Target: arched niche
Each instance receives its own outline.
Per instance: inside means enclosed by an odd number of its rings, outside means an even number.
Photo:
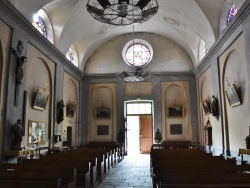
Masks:
[[[29,129],[28,125],[28,120],[33,120],[38,121],[45,122],[45,129],[46,133],[45,138],[46,138],[45,145],[48,145],[51,137],[51,132],[53,132],[52,126],[52,122],[51,120],[53,116],[52,114],[53,110],[52,108],[53,100],[53,94],[52,90],[53,86],[51,72],[47,63],[43,58],[39,57],[32,59],[28,59],[27,63],[25,67],[25,79],[24,84],[25,82],[24,90],[27,90],[27,94],[26,115],[25,129],[26,131],[24,140],[23,138],[23,143],[25,146],[28,142],[28,133]],[[38,89],[43,89],[45,88],[47,93],[49,94],[49,98],[48,102],[44,111],[38,110],[37,110],[33,108],[34,102],[37,92]]]
[[[223,101],[224,133],[225,150],[229,151],[233,150],[236,151],[241,147],[245,147],[245,143],[244,139],[247,134],[245,130],[248,130],[249,122],[247,117],[249,116],[248,111],[249,102],[248,97],[247,74],[247,69],[245,57],[245,53],[239,50],[234,49],[229,51],[227,56],[223,64],[222,75],[222,91]],[[241,103],[239,106],[233,106],[235,107],[230,106],[227,98],[225,94],[225,89],[234,84],[235,85],[236,91],[240,99]]]
[[[114,133],[116,132],[113,121],[114,117],[113,118],[114,106],[114,96],[111,88],[110,88],[106,86],[101,86],[99,87],[98,87],[94,90],[93,95],[92,101],[91,101],[93,109],[93,118],[91,130],[92,130],[91,135],[92,133],[92,141],[113,141],[114,137]],[[101,107],[109,108],[110,110],[110,117],[108,118],[100,118],[96,117],[96,110],[99,108],[103,108]],[[106,133],[102,135],[102,133],[98,133],[98,126],[108,126],[109,131],[107,135]]]
[[[78,90],[75,81],[69,77],[71,76],[66,73],[65,72],[64,81],[63,94],[63,98],[65,105],[64,122],[63,120],[62,131],[63,141],[68,141],[67,134],[67,127],[71,127],[72,129],[72,146],[77,146],[79,142],[78,137],[78,130],[79,126],[78,119],[78,110],[79,106],[78,101]],[[73,116],[67,112],[70,107],[71,104],[75,105],[73,104],[77,105],[74,112]]]
[[[171,84],[165,89],[164,93],[165,113],[165,127],[162,128],[166,130],[163,133],[165,140],[171,141],[182,140],[191,140],[192,138],[192,129],[190,121],[190,105],[188,100],[187,99],[187,89],[184,85],[178,84]],[[171,107],[182,107],[183,112],[183,116],[173,117],[175,116],[169,116],[169,108]],[[177,132],[173,131],[173,127],[176,127],[174,126],[179,126],[181,127],[181,131],[177,131]]]

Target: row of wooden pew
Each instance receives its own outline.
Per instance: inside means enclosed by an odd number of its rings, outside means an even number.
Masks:
[[[151,174],[154,188],[162,188],[169,187],[167,188],[180,187],[250,187],[250,174],[247,173],[250,171],[250,165],[236,165],[236,161],[232,159],[226,159],[221,156],[213,156],[200,150],[196,149],[155,149],[151,148],[151,162],[150,160],[151,167]]]
[[[0,187],[3,188],[11,187],[28,188],[42,188],[46,187],[51,188],[60,188],[65,187],[70,188],[74,188],[77,186],[86,187],[84,188],[96,187],[109,173],[112,168],[117,164],[120,159],[118,155],[119,148],[109,149],[96,149],[84,147],[80,147],[73,150],[65,151],[55,154],[49,154],[46,156],[42,156],[38,159],[23,159],[22,164],[18,164],[4,163],[0,172]]]

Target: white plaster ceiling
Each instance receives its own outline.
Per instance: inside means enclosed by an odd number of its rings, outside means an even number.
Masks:
[[[230,7],[235,2],[238,8],[243,4],[245,0],[162,0],[158,0],[159,8],[158,12],[149,20],[141,24],[135,25],[135,32],[142,32],[151,33],[165,37],[177,44],[187,53],[195,66],[198,64],[199,46],[201,40],[205,41],[209,49],[211,47],[222,32],[222,28],[226,28],[226,16]],[[68,49],[73,43],[76,48],[78,54],[79,64],[79,69],[83,71],[90,56],[101,46],[108,41],[116,37],[132,32],[132,26],[118,26],[108,25],[97,21],[87,12],[86,7],[87,0],[8,0],[32,23],[34,13],[41,9],[43,9],[47,14],[52,26],[54,34],[54,44],[64,55]]]

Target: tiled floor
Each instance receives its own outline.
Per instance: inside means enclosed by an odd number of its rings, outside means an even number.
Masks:
[[[152,180],[150,176],[150,158],[149,154],[140,154],[142,155],[137,155],[133,157],[131,156],[125,156],[125,159],[119,163],[117,165],[103,181],[97,188],[129,188],[134,187],[134,188],[138,187],[143,188],[152,188]]]

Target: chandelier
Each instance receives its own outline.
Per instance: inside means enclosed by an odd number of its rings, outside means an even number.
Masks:
[[[158,9],[158,5],[157,0],[89,0],[86,6],[87,7],[87,11],[97,20],[104,23],[120,26],[133,24],[136,23],[140,23],[144,22],[148,20],[154,15],[157,13]]]
[[[141,69],[141,67],[137,67],[135,71],[124,71],[118,74],[117,76],[122,79],[126,82],[136,82],[143,81],[143,80],[148,78],[152,75],[148,72],[143,72]]]

